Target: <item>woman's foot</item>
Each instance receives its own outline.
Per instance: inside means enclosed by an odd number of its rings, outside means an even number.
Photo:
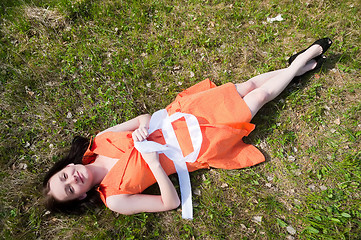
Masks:
[[[306,73],[310,71],[316,70],[320,68],[325,61],[326,60],[326,56],[322,55],[320,55],[307,62],[307,64],[297,72],[296,77],[301,76]]]
[[[322,48],[322,53],[320,54],[324,54],[332,44],[332,40],[329,38],[324,38],[316,41],[310,46],[306,49],[301,51],[290,57],[288,61],[290,65],[294,60],[295,60],[297,56],[303,53],[310,48],[315,45],[320,45]]]
[[[317,63],[314,69],[312,70],[316,70],[320,68],[321,68],[321,67],[326,60],[326,56],[325,56],[321,54],[321,55],[313,59],[317,62]]]
[[[315,60],[316,62],[316,58],[322,55],[323,50],[321,46],[317,44],[311,46],[297,56],[288,68],[291,69],[293,69],[295,72],[296,73],[298,72],[306,66],[311,60]]]

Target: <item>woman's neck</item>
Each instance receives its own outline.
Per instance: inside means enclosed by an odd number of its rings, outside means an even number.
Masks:
[[[86,165],[92,173],[93,175],[93,186],[100,184],[101,182],[105,177],[118,160],[119,159],[115,159],[103,156],[98,155],[94,162],[90,164]]]

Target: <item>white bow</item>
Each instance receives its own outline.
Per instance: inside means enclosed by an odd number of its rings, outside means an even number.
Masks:
[[[167,157],[173,161],[178,175],[180,186],[182,206],[182,217],[185,219],[193,219],[192,196],[189,173],[187,167],[186,162],[192,162],[196,161],[200,151],[203,139],[201,130],[197,119],[194,115],[178,112],[177,112],[169,116],[166,110],[162,109],[154,113],[150,119],[149,128],[149,134],[161,128],[166,144],[164,145],[151,141],[145,140],[141,142],[135,142],[134,145],[139,152],[145,153],[157,151],[159,153],[164,153]],[[189,132],[194,151],[186,156],[183,156],[182,151],[171,123],[182,117],[184,116]]]

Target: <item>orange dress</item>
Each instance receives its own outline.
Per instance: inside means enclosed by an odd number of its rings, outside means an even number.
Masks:
[[[243,137],[248,135],[255,128],[254,124],[249,123],[251,119],[251,113],[247,105],[237,92],[234,84],[228,83],[218,87],[207,79],[178,94],[175,100],[166,109],[169,115],[178,112],[189,113],[197,117],[203,137],[202,146],[197,159],[194,163],[187,163],[189,172],[210,167],[228,169],[237,169],[252,166],[264,161],[264,156],[257,148],[242,141]],[[90,163],[96,154],[119,159],[100,184],[98,190],[103,201],[106,205],[106,198],[113,195],[122,194],[138,194],[156,182],[154,176],[139,152],[134,147],[131,132],[106,132],[94,138],[83,158],[84,165]],[[193,148],[184,118],[181,118],[171,124],[172,125],[184,156],[191,152]],[[169,175],[176,172],[173,162],[163,154],[159,155],[160,162],[165,171]],[[165,144],[161,130],[157,130],[149,136],[147,140]]]

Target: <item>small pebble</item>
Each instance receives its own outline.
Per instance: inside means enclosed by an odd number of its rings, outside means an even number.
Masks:
[[[201,196],[201,190],[200,189],[196,189],[192,192],[197,196]]]
[[[228,184],[227,183],[223,183],[221,186],[221,188],[227,188],[228,186]]]
[[[25,163],[20,163],[18,167],[19,169],[26,170],[27,168],[27,164]]]
[[[247,228],[244,224],[240,224],[241,229],[243,230],[247,230]]]
[[[252,221],[258,224],[260,224],[262,221],[262,216],[254,216],[253,218],[252,216]]]
[[[296,158],[293,156],[288,156],[288,160],[291,162],[295,161]]]
[[[294,171],[294,173],[296,176],[300,176],[302,174],[301,170],[298,169]]]
[[[292,235],[296,234],[296,230],[290,225],[289,224],[286,228],[287,232]]]
[[[308,184],[308,188],[313,191],[315,190],[315,185],[314,184],[310,184],[309,186]]]
[[[263,149],[267,147],[267,145],[263,140],[259,145],[260,148]]]
[[[335,121],[334,119],[334,123],[338,125],[340,125],[340,119],[338,117]]]
[[[43,216],[49,215],[51,212],[49,210],[45,212]]]

